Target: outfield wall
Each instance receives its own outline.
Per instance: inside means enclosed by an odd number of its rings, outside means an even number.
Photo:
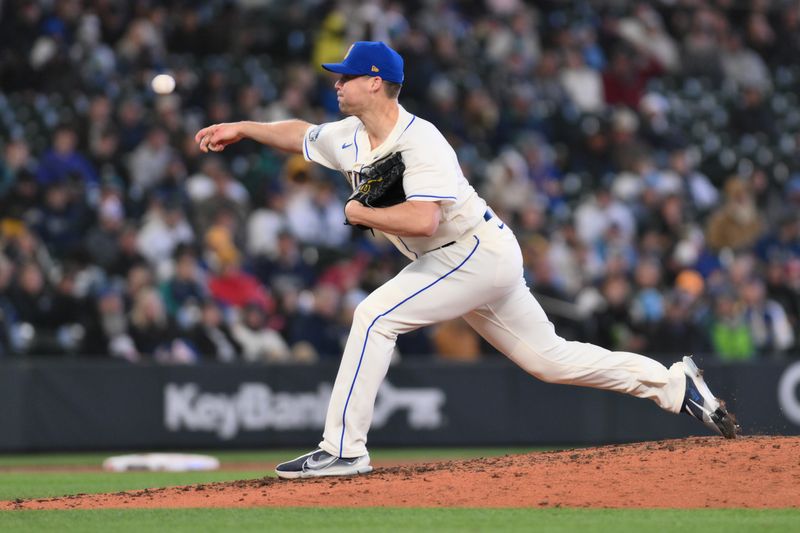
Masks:
[[[95,362],[25,362],[0,364],[0,451],[139,449],[242,448],[313,446],[320,438],[336,365],[294,366],[245,366],[212,364],[192,367],[132,365]],[[406,362],[392,367],[377,400],[370,444],[383,446],[432,445],[516,445],[583,444],[646,440],[707,434],[702,426],[687,417],[664,413],[651,402],[608,392],[541,383],[505,360],[465,365],[436,362]],[[703,364],[710,387],[724,397],[742,422],[746,434],[800,434],[800,363],[768,363],[728,366]]]

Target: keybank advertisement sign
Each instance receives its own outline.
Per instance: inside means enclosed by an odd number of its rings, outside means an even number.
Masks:
[[[780,378],[778,386],[778,399],[781,410],[786,417],[795,425],[800,426],[800,361],[787,367]]]
[[[74,450],[155,450],[278,446],[287,447],[304,446],[318,438],[323,428],[336,369],[333,363],[314,366],[195,365],[191,366],[129,365],[91,361],[41,361],[31,358],[22,362],[0,361],[0,452]],[[678,416],[662,411],[653,402],[600,390],[542,383],[502,360],[469,365],[446,364],[433,361],[404,361],[394,367],[377,395],[370,443],[379,446],[466,446],[586,444],[654,440],[710,434],[705,426],[685,415]],[[721,365],[708,356],[702,364],[712,391],[725,399],[742,424],[744,434],[800,435],[800,358],[789,362],[763,361],[738,365]]]
[[[330,383],[320,383],[315,390],[297,392],[277,391],[263,383],[242,383],[235,392],[225,393],[204,391],[198,383],[179,383],[170,382],[164,386],[164,425],[170,431],[213,432],[222,440],[231,440],[241,432],[272,430],[280,431],[323,430],[332,387]],[[439,430],[443,423],[442,409],[446,400],[445,392],[437,388],[399,388],[386,381],[379,390],[375,406],[372,428],[378,429],[385,426],[394,413],[403,413],[408,426],[415,430]]]

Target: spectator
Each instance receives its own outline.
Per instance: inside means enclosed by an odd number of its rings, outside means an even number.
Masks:
[[[543,51],[538,63],[535,65],[535,75],[533,80],[531,80],[535,96],[539,100],[545,102],[551,102],[558,106],[564,103],[568,98],[565,86],[561,83],[560,76],[561,58],[555,50],[549,49]]]
[[[781,65],[789,65],[794,63],[800,53],[800,6],[794,3],[789,3],[784,6],[781,14],[778,19],[778,26],[775,31],[775,54],[767,56],[772,62]]]
[[[216,302],[207,298],[202,304],[200,320],[192,329],[188,335],[188,339],[192,347],[201,358],[228,363],[236,361],[242,352],[242,346],[224,320],[222,310]]]
[[[746,36],[748,45],[763,57],[769,57],[773,55],[775,44],[775,33],[767,17],[764,13],[754,9],[749,15],[746,21]]]
[[[89,224],[89,217],[87,207],[80,196],[71,184],[66,181],[50,182],[45,192],[43,205],[38,209],[32,210],[29,222],[34,230],[55,257],[62,258],[68,257],[78,250],[84,237],[84,233]]]
[[[287,223],[285,213],[286,199],[282,190],[275,189],[267,192],[264,199],[264,206],[253,211],[249,216],[247,222],[247,253],[253,257],[263,257],[274,258],[279,252],[278,242],[280,234],[285,230]]]
[[[0,21],[0,50],[4,51],[0,65],[0,73],[4,82],[4,91],[27,90],[32,88],[41,89],[39,77],[33,67],[31,51],[41,35],[42,20],[45,13],[42,5],[37,2],[19,2],[15,9],[4,10],[3,17]]]
[[[29,324],[36,329],[37,333],[46,329],[52,324],[53,298],[51,290],[46,282],[44,275],[39,265],[31,261],[23,264],[19,267],[16,279],[9,291],[9,298],[14,311],[15,318],[17,322]]]
[[[719,193],[708,177],[697,170],[692,156],[684,146],[669,152],[669,169],[681,179],[681,192],[685,204],[691,212],[703,217],[719,202]]]
[[[628,207],[614,199],[607,188],[599,188],[592,197],[588,198],[578,206],[575,213],[576,229],[579,237],[585,244],[594,244],[604,235],[611,226],[616,226],[620,236],[624,241],[629,242],[633,238],[635,230],[634,220]]]
[[[711,249],[717,251],[727,248],[734,250],[740,250],[752,246],[762,234],[763,226],[754,199],[746,182],[739,177],[732,177],[725,183],[725,202],[711,214],[706,230],[706,242]]]
[[[263,257],[256,260],[255,271],[260,280],[266,283],[271,283],[277,286],[294,286],[299,287],[312,285],[317,277],[313,267],[304,256],[297,241],[289,232],[284,230],[278,234],[277,253],[274,257]]]
[[[242,356],[244,360],[251,363],[258,362],[288,362],[291,356],[288,346],[278,333],[268,328],[266,312],[262,305],[255,303],[249,303],[242,308],[238,320],[232,325],[232,333],[235,340],[242,347]]]
[[[188,179],[186,186],[192,204],[194,215],[194,224],[200,233],[205,233],[214,222],[215,218],[223,211],[234,215],[238,224],[244,223],[249,208],[249,196],[246,189],[238,181],[234,180],[230,173],[225,167],[223,161],[215,156],[203,161],[201,171]]]
[[[652,326],[647,335],[648,351],[654,353],[672,357],[687,353],[703,353],[710,350],[711,345],[708,341],[705,331],[695,324],[686,298],[681,293],[671,293],[665,299],[664,318]]]
[[[571,154],[570,168],[577,174],[582,174],[588,187],[594,190],[603,178],[616,170],[612,156],[610,137],[607,124],[596,117],[590,116],[582,120],[578,131],[581,135],[579,142],[582,146]]]
[[[757,86],[744,86],[741,91],[739,100],[731,112],[731,124],[734,131],[740,134],[758,134],[765,135],[771,139],[776,135],[775,125],[775,119],[765,99],[765,92]]]
[[[763,279],[753,277],[748,280],[740,290],[745,307],[744,312],[745,320],[758,353],[765,355],[781,355],[794,346],[794,333],[785,311],[780,304],[766,297],[766,290]]]
[[[47,185],[64,182],[74,177],[83,185],[88,187],[96,185],[99,180],[96,171],[89,162],[86,157],[77,151],[78,140],[76,131],[71,126],[60,126],[54,132],[51,150],[44,155],[37,170],[37,179],[41,185]]]
[[[147,260],[159,270],[166,268],[176,248],[181,244],[191,245],[194,241],[194,231],[186,218],[182,207],[172,198],[165,199],[154,199],[144,217],[144,224],[137,235],[138,252],[145,256]]]
[[[133,307],[138,294],[148,288],[152,288],[154,282],[154,278],[152,270],[146,262],[143,262],[132,265],[128,272],[123,286],[125,291],[124,293],[125,307],[129,312]]]
[[[2,199],[14,186],[23,174],[32,175],[35,173],[35,162],[31,156],[28,144],[23,139],[17,139],[10,142],[5,146],[3,158],[0,161],[0,199]]]
[[[138,265],[144,264],[147,260],[139,251],[137,239],[138,233],[136,227],[131,224],[122,225],[118,236],[116,242],[109,251],[109,256],[110,264],[107,271],[110,276],[121,278],[127,278],[129,271]]]
[[[131,97],[123,99],[119,106],[118,117],[120,144],[121,150],[125,153],[130,153],[139,145],[145,137],[147,130],[144,119],[144,110],[141,102],[137,98]]]
[[[128,320],[125,310],[125,303],[122,295],[115,289],[109,287],[101,290],[95,300],[96,304],[89,314],[85,340],[83,347],[83,355],[103,358],[112,357],[134,362],[139,361],[139,354],[133,341],[128,332]]]
[[[18,223],[30,218],[35,208],[39,207],[40,188],[33,174],[23,170],[14,178],[10,188],[0,199],[0,208],[2,208],[2,217],[5,219],[16,219]]]
[[[635,281],[637,290],[632,300],[631,314],[636,322],[647,326],[651,326],[660,322],[664,316],[666,302],[661,287],[661,266],[658,261],[651,259],[643,259],[638,264],[635,270]],[[677,318],[680,310],[675,308]]]
[[[741,307],[734,294],[727,292],[722,292],[716,296],[714,307],[714,319],[710,327],[710,336],[714,351],[719,359],[726,362],[743,361],[754,359],[756,355],[756,348],[743,314]]]
[[[130,175],[131,194],[136,198],[142,198],[165,178],[168,166],[174,155],[174,150],[169,144],[166,132],[161,127],[155,127],[149,130],[145,138],[133,151],[128,162],[128,168]]]
[[[661,67],[654,61],[639,57],[624,48],[618,48],[612,55],[609,67],[602,75],[603,89],[606,104],[612,106],[623,105],[636,110],[645,91],[646,85],[650,78],[660,73]]]
[[[54,290],[50,316],[51,326],[56,330],[57,343],[62,352],[73,354],[80,352],[86,337],[86,327],[90,309],[88,303],[81,293],[77,285],[78,271],[69,269],[63,273],[57,283]]]
[[[134,294],[133,308],[130,313],[130,335],[133,341],[138,357],[163,363],[191,363],[195,361],[197,356],[179,336],[179,333],[173,321],[169,319],[160,296],[154,288],[147,286]]]
[[[661,16],[652,6],[641,1],[635,5],[632,16],[623,18],[619,22],[617,26],[617,33],[631,45],[642,53],[648,58],[658,63],[661,69],[671,72],[677,72],[680,67],[680,57],[678,47],[674,40],[665,29]]]
[[[290,195],[287,203],[286,212],[288,226],[293,235],[302,243],[316,245],[324,248],[335,249],[341,246],[347,239],[350,233],[350,227],[344,224],[344,205],[335,194],[332,184],[327,181],[315,181],[295,189]]]
[[[230,231],[221,225],[209,230],[206,235],[206,244],[208,252],[208,257],[212,265],[213,274],[209,277],[208,286],[211,296],[226,306],[241,307],[249,303],[260,305],[265,309],[272,309],[274,303],[268,293],[255,277],[241,269],[241,255],[234,243]]]
[[[763,92],[767,91],[771,88],[770,79],[766,64],[758,54],[743,45],[741,37],[735,33],[729,33],[726,38],[721,59],[723,72],[725,77],[735,82],[737,86],[753,88]]]
[[[561,74],[561,82],[572,103],[582,112],[589,113],[596,113],[602,111],[604,106],[604,95],[602,79],[598,72],[586,66],[583,56],[578,50],[572,49],[566,51],[565,67]]]
[[[680,149],[685,143],[682,132],[678,130],[670,113],[671,109],[669,101],[662,94],[655,92],[649,92],[644,94],[638,105],[639,112],[642,119],[640,130],[641,139],[653,148],[659,150]]]
[[[784,262],[774,261],[768,263],[765,282],[767,299],[775,302],[783,308],[796,338],[800,327],[800,279],[800,258],[792,258]]]
[[[438,324],[434,327],[434,331],[432,337],[434,348],[437,356],[443,359],[467,362],[473,362],[479,360],[481,355],[481,344],[478,336],[473,329],[468,326],[462,319],[450,320]]]
[[[500,209],[504,209],[516,212],[521,210],[525,206],[535,203],[537,195],[534,183],[529,178],[529,168],[526,161],[516,150],[506,149],[492,162],[487,167],[487,180],[484,186],[484,194],[488,202]]]
[[[340,324],[337,320],[341,304],[341,296],[336,288],[327,284],[316,286],[312,294],[306,295],[310,302],[307,309],[302,309],[293,324],[293,329],[290,333],[289,340],[293,346],[301,342],[309,344],[314,350],[318,358],[324,359],[339,358],[344,347],[344,342],[347,337],[348,329],[347,324]]]
[[[691,76],[706,76],[718,81],[721,77],[721,67],[719,55],[720,42],[723,34],[723,21],[717,12],[706,6],[702,6],[696,10],[691,20],[691,29],[684,35],[682,47],[682,56],[683,74]]]
[[[755,250],[760,260],[767,264],[778,264],[792,258],[800,258],[800,222],[797,213],[785,213],[777,225],[777,228],[772,229],[761,237],[755,246]]]
[[[110,98],[104,94],[99,94],[90,99],[87,115],[80,127],[79,144],[82,150],[93,155],[101,147],[101,143],[106,134],[112,132],[114,128],[113,111],[113,104]],[[95,168],[101,168],[95,164]]]
[[[630,315],[630,306],[631,288],[629,283],[622,275],[609,276],[603,283],[602,287],[603,305],[594,315],[593,320],[594,338],[600,339],[615,350],[635,351],[644,349],[645,340],[635,328],[634,323]]]
[[[123,226],[125,216],[121,193],[114,185],[104,184],[98,209],[97,218],[97,225],[91,228],[86,235],[84,245],[86,251],[92,261],[106,271],[112,267],[119,253],[118,243]]]
[[[162,283],[159,288],[167,313],[172,319],[181,320],[182,315],[186,313],[190,306],[198,307],[207,298],[207,290],[199,268],[195,253],[189,246],[179,246],[175,252],[173,275]]]
[[[16,351],[16,347],[12,343],[12,337],[11,333],[14,329],[15,323],[15,311],[9,297],[9,290],[14,280],[14,264],[0,253],[0,358],[7,356]]]

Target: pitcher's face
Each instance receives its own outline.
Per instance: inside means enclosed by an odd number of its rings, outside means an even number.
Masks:
[[[372,77],[364,75],[343,75],[336,81],[335,86],[337,93],[337,98],[340,109],[345,115],[354,115],[359,113],[364,107],[369,99],[369,86],[373,81]]]

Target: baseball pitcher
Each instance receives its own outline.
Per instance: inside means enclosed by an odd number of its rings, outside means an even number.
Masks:
[[[611,390],[651,400],[668,412],[687,412],[727,438],[734,438],[739,428],[733,416],[710,391],[690,356],[668,368],[656,361],[635,353],[615,352],[593,345],[561,339],[524,282],[521,250],[511,229],[495,215],[462,174],[455,152],[434,125],[406,111],[397,101],[404,77],[402,56],[382,42],[355,42],[341,63],[322,65],[340,76],[335,84],[340,110],[348,117],[337,122],[315,125],[298,120],[269,123],[242,122],[210,125],[195,135],[201,151],[222,151],[228,145],[247,138],[286,152],[302,153],[307,160],[344,172],[354,191],[344,208],[348,223],[382,231],[412,262],[391,280],[372,293],[357,307],[329,404],[323,437],[318,449],[276,467],[277,476],[288,479],[362,474],[372,471],[366,443],[378,389],[387,372],[397,335],[439,322],[462,316],[479,334],[527,372],[541,380]]]

